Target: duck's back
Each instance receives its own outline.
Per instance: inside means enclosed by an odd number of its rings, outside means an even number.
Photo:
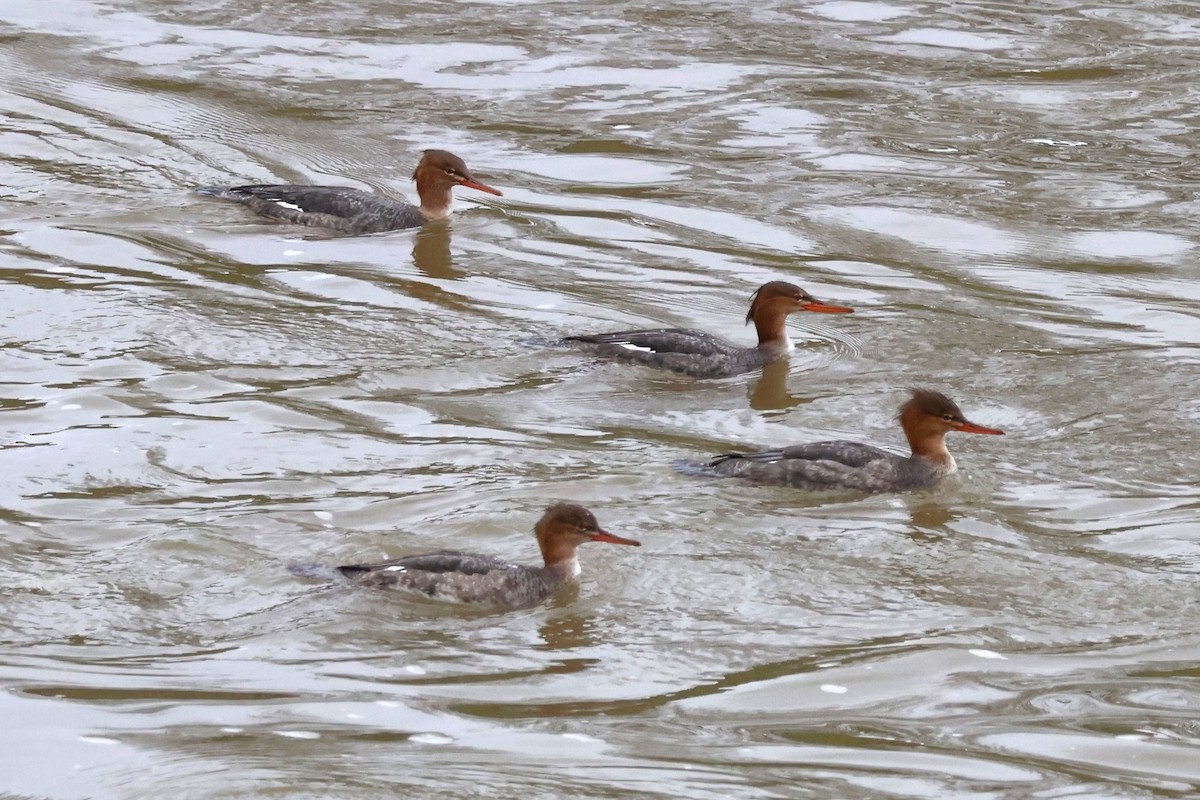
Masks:
[[[337,569],[342,575],[362,585],[420,593],[439,600],[514,608],[537,604],[553,593],[559,582],[545,569],[523,566],[489,556],[445,550],[370,564],[341,566]]]
[[[908,491],[929,487],[941,477],[939,471],[924,459],[900,456],[873,446],[847,441],[827,441],[752,453],[723,455],[713,460],[708,467],[719,475],[742,478],[756,482],[812,490],[851,490],[872,493]]]
[[[405,202],[347,187],[288,185],[248,185],[231,187],[207,186],[196,191],[201,194],[241,203],[261,216],[296,224],[329,228],[345,233],[371,233],[422,226],[427,220],[417,207]]]
[[[654,330],[639,330],[564,337],[564,342],[583,351],[623,361],[643,364],[699,377],[727,377],[760,368],[773,359],[756,348],[741,347],[708,333],[689,329],[658,329]]]

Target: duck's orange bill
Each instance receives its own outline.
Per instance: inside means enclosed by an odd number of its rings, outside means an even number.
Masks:
[[[640,542],[630,539],[619,537],[604,531],[600,531],[591,537],[592,541],[634,546],[640,546]]]
[[[801,306],[802,310],[823,313],[853,313],[853,309],[848,307],[844,307],[827,304],[820,301],[814,301]]]
[[[971,422],[962,422],[954,429],[961,432],[991,435],[1004,435],[1004,431],[997,429],[981,426]]]
[[[473,179],[462,179],[459,185],[477,190],[498,196],[502,196],[502,192],[494,188]]]

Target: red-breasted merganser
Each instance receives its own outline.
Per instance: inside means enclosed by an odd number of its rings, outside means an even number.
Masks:
[[[640,542],[614,535],[602,530],[591,512],[575,503],[558,502],[549,506],[534,528],[544,562],[543,567],[523,566],[490,556],[446,550],[407,556],[375,563],[340,566],[335,571],[361,585],[419,593],[440,600],[509,609],[524,608],[540,603],[581,573],[575,551],[579,545],[590,541],[639,546]],[[290,567],[292,572],[303,577],[326,577],[329,568],[301,564]]]
[[[942,393],[926,389],[911,389],[912,397],[901,406],[898,418],[910,445],[912,455],[905,457],[871,446],[848,441],[829,441],[751,453],[722,455],[703,466],[684,465],[684,471],[703,474],[738,477],[765,484],[784,485],[807,490],[836,489],[855,490],[873,493],[910,491],[930,487],[958,468],[946,445],[943,436],[951,431],[1002,436],[1003,431],[982,426],[967,420],[957,405]]]
[[[425,150],[413,174],[420,200],[419,206],[351,188],[295,185],[250,185],[230,187],[208,186],[195,190],[200,194],[242,203],[261,216],[296,224],[329,228],[343,233],[363,234],[418,227],[429,221],[448,218],[452,210],[452,187],[463,186],[499,196],[500,191],[477,180],[460,157],[443,150]]]
[[[852,308],[830,305],[819,301],[798,286],[784,281],[772,281],[763,285],[753,293],[746,322],[755,324],[759,341],[756,347],[742,347],[704,332],[688,329],[662,329],[629,331],[564,337],[561,342],[588,352],[624,361],[628,361],[704,378],[721,378],[749,372],[787,357],[794,346],[786,330],[787,315],[797,311],[832,313],[852,313]]]

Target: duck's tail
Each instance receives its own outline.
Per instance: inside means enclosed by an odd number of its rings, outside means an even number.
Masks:
[[[713,462],[700,463],[681,459],[672,462],[672,467],[679,473],[695,477],[714,478],[721,477],[720,473],[713,469]]]
[[[327,581],[333,581],[338,579],[341,575],[335,567],[329,565],[317,563],[304,563],[296,562],[288,565],[288,571],[292,574],[298,577]]]

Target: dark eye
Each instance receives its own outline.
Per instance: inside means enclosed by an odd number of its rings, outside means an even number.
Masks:
[[[459,175],[456,169],[452,167],[448,167],[444,169],[446,173],[451,176],[456,177]]]
[[[948,422],[956,423],[957,419],[953,415],[949,414],[945,414],[942,418]]]

